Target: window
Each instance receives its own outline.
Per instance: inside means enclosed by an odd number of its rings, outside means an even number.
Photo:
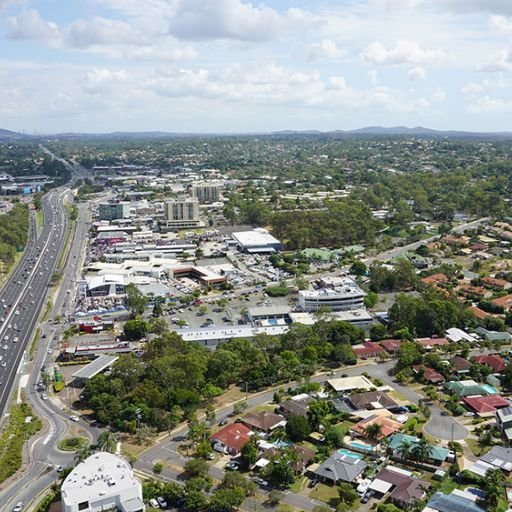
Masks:
[[[78,504],[78,509],[79,511],[83,510],[87,510],[89,509],[89,505],[88,501],[83,502]]]

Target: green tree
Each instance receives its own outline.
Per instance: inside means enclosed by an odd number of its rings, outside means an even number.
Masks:
[[[210,501],[208,508],[208,512],[234,512],[241,506],[245,499],[243,489],[237,487],[233,488],[221,488],[216,490]]]
[[[284,497],[284,496],[283,492],[282,492],[277,489],[274,489],[269,492],[268,497],[268,503],[273,507],[277,506],[281,502]]]
[[[163,464],[159,462],[158,462],[154,464],[152,470],[155,475],[160,475],[163,470]]]
[[[379,341],[385,338],[386,334],[387,334],[387,330],[385,326],[379,323],[377,324],[373,324],[370,328],[369,334],[372,341]]]
[[[99,435],[96,443],[93,447],[98,450],[112,453],[116,453],[118,443],[118,439],[116,435],[112,432],[108,431],[104,431]]]
[[[366,274],[368,270],[368,269],[365,263],[359,260],[356,260],[352,265],[349,272],[354,275],[361,276],[367,275]]]
[[[253,466],[257,460],[259,451],[258,450],[257,439],[253,438],[242,447],[241,454],[242,460],[246,468],[249,468]]]
[[[338,485],[338,489],[339,497],[341,502],[350,505],[354,504],[359,498],[358,494],[352,485],[344,482]]]
[[[483,479],[483,487],[486,493],[485,500],[488,509],[493,509],[497,507],[499,499],[504,497],[504,492],[505,478],[502,470],[495,468],[497,469],[489,469],[486,473]]]
[[[144,312],[146,308],[148,300],[139,290],[132,282],[125,287],[126,298],[126,302],[128,306],[131,310],[134,315],[141,316]]]
[[[186,462],[184,466],[184,470],[186,474],[189,478],[198,477],[205,478],[208,474],[209,469],[208,465],[205,460],[199,459],[191,459]]]
[[[149,326],[147,322],[141,319],[133,319],[127,321],[124,326],[124,333],[126,337],[130,340],[139,340],[146,336],[149,330]]]
[[[288,418],[286,425],[286,432],[288,436],[292,441],[296,442],[300,442],[307,438],[311,431],[309,422],[307,418],[303,416],[297,415],[293,415]]]
[[[365,434],[367,438],[373,441],[377,441],[381,435],[382,433],[382,427],[381,425],[376,423],[372,423],[365,428]]]

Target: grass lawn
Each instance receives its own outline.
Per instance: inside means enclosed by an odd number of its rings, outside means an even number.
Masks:
[[[389,392],[388,391],[388,395],[393,398],[401,402],[411,403],[410,402],[405,396],[395,389]]]
[[[479,443],[478,440],[471,438],[467,437],[465,440],[466,443],[475,456],[479,456],[485,451],[487,451],[487,448],[482,448]]]
[[[300,476],[294,483],[290,488],[290,491],[294,493],[298,493],[304,489],[304,488],[307,484],[309,480],[304,476]]]
[[[330,505],[336,505],[339,499],[337,487],[331,486],[321,483],[319,483],[314,490],[310,493],[310,497],[317,500],[322,501]]]
[[[441,484],[438,490],[446,494],[450,494],[454,489],[462,489],[465,487],[462,485],[458,484],[453,480],[450,478],[446,478]]]

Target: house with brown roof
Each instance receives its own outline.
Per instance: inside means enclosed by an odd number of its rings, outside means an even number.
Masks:
[[[432,336],[431,338],[419,338],[415,340],[420,346],[426,350],[431,350],[434,348],[445,346],[449,344],[449,342],[446,338]]]
[[[246,443],[249,442],[253,433],[247,426],[241,423],[233,423],[228,425],[227,425],[215,433],[211,435],[209,439],[212,444],[215,451],[228,454],[235,456],[239,454]]]
[[[510,402],[499,395],[490,395],[488,396],[466,397],[463,398],[463,402],[474,412],[481,417],[489,417],[494,416],[497,410],[510,406]]]
[[[502,306],[505,311],[509,311],[512,307],[512,294],[508,294],[508,295],[501,297],[495,299],[491,301],[491,303],[497,306]]]
[[[488,316],[492,316],[490,314],[481,309],[476,306],[473,306],[469,308],[469,311],[478,319],[482,320],[488,317]]]
[[[385,352],[384,348],[380,344],[370,341],[365,341],[364,343],[352,346],[352,350],[357,357],[361,359],[366,359],[376,357],[380,354]]]
[[[504,290],[510,288],[512,284],[506,280],[493,277],[485,277],[481,279],[483,286],[495,290]]]
[[[241,422],[254,431],[269,433],[279,427],[284,427],[286,424],[286,420],[284,416],[266,411],[262,411],[259,413],[247,413],[241,420]]]
[[[441,273],[437,273],[420,279],[420,282],[427,286],[432,285],[438,285],[443,283],[447,283],[449,280],[447,276],[445,274]]]
[[[287,418],[293,415],[307,416],[308,404],[312,399],[310,396],[302,398],[300,397],[294,397],[280,404],[279,409],[280,413]]]
[[[414,373],[420,374],[423,368],[423,373],[422,378],[427,382],[434,384],[438,384],[444,382],[445,380],[444,376],[435,370],[431,368],[420,365],[416,365],[412,367]]]
[[[469,285],[464,285],[466,286],[461,286],[458,290],[460,294],[468,298],[477,299],[481,299],[490,296],[491,294],[486,288]]]
[[[381,340],[380,343],[383,348],[389,353],[393,355],[394,354],[396,354],[399,350],[402,342],[401,340],[393,339],[388,339],[384,340]]]
[[[472,363],[466,359],[458,355],[457,355],[452,358],[451,363],[453,367],[453,371],[460,375],[460,374],[464,374],[468,373]]]
[[[373,491],[379,499],[389,493],[389,500],[401,509],[407,509],[425,497],[426,491],[430,488],[430,484],[414,477],[411,472],[388,465],[388,466],[380,471],[368,488]]]
[[[368,438],[366,432],[368,427],[375,424],[379,425],[381,430],[376,440],[380,440],[386,438],[400,430],[402,425],[398,422],[386,417],[374,415],[360,421],[351,427],[349,432],[354,437]]]
[[[356,410],[369,410],[393,408],[398,406],[398,404],[384,392],[380,391],[368,391],[370,392],[352,393],[347,399]]]
[[[294,444],[288,447],[288,449],[293,451],[297,456],[293,466],[295,473],[303,473],[307,466],[314,460],[315,452],[312,450]],[[256,467],[265,467],[273,459],[279,456],[282,451],[277,448],[269,448],[262,453],[256,464]]]
[[[480,364],[484,364],[492,368],[493,373],[500,373],[504,371],[507,366],[507,362],[503,358],[497,354],[488,354],[486,355],[479,355],[472,358],[473,361]]]
[[[488,244],[481,242],[476,242],[469,247],[473,253],[474,252],[487,251],[489,247]]]

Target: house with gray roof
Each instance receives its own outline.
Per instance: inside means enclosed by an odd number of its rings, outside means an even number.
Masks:
[[[511,406],[496,410],[496,419],[497,425],[500,430],[509,442],[512,440],[512,407]]]
[[[485,512],[485,509],[481,507],[472,499],[467,496],[467,493],[459,493],[445,494],[441,492],[436,492],[431,498],[422,512]]]
[[[351,483],[356,481],[360,477],[368,465],[363,461],[358,454],[352,454],[347,450],[342,451],[335,451],[328,459],[318,466],[314,465],[309,467],[309,471],[313,473],[316,478],[323,481],[334,484],[345,482]]]

